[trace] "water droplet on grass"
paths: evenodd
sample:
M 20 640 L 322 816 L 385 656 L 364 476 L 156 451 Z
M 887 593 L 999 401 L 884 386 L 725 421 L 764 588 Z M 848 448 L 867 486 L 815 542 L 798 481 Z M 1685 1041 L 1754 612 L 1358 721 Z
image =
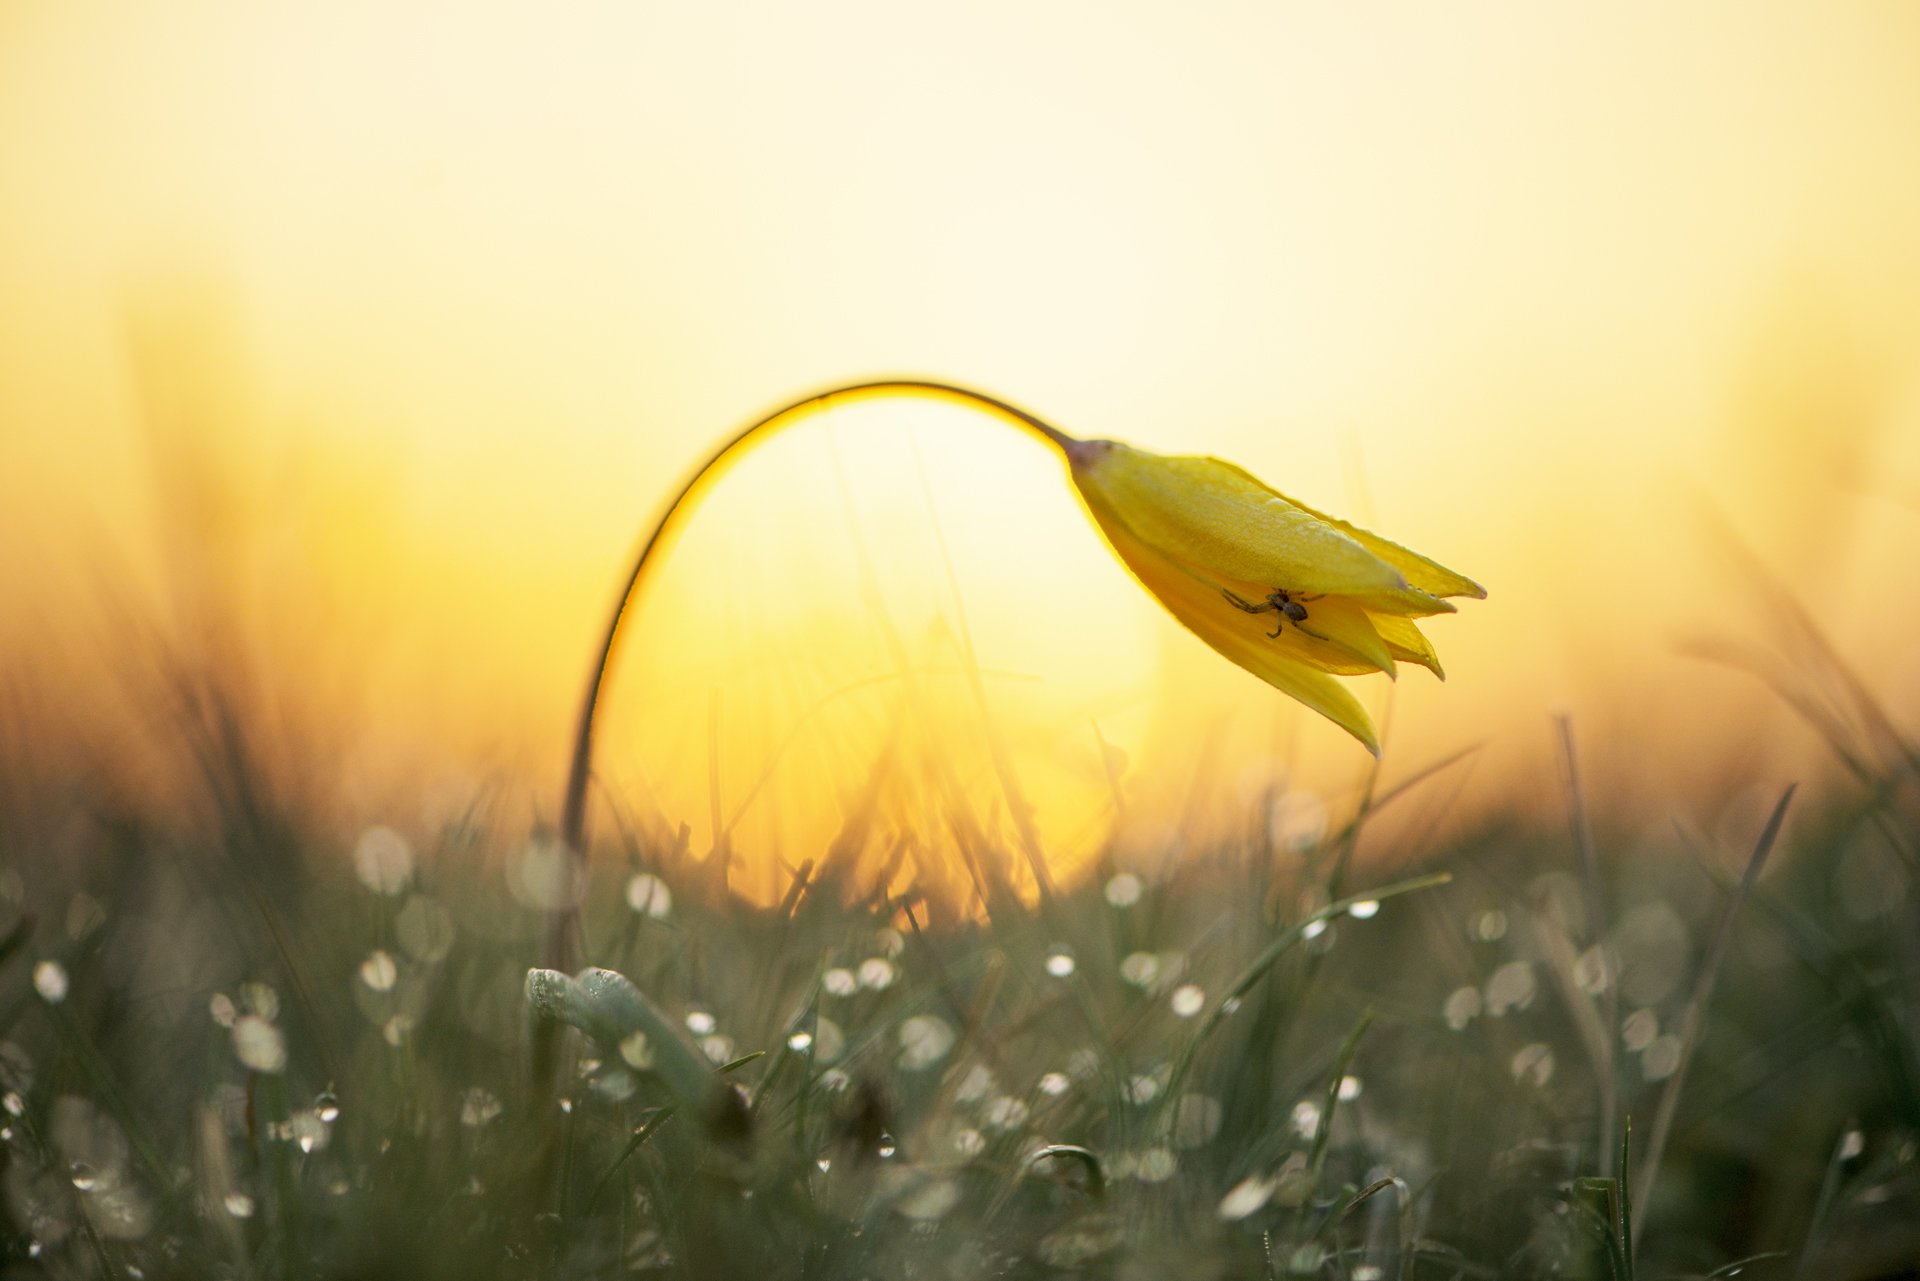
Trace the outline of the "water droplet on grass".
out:
M 1163 1147 L 1152 1147 L 1140 1153 L 1133 1172 L 1137 1179 L 1149 1183 L 1160 1183 L 1172 1178 L 1177 1169 L 1177 1159 L 1170 1149 Z
M 1658 1017 L 1652 1009 L 1640 1009 L 1629 1014 L 1622 1024 L 1622 1040 L 1626 1049 L 1636 1053 L 1644 1051 L 1658 1035 Z
M 1199 1014 L 1204 1007 L 1206 998 L 1204 989 L 1195 984 L 1183 984 L 1172 993 L 1169 1003 L 1172 1010 L 1178 1017 L 1189 1018 Z
M 1076 962 L 1071 953 L 1063 949 L 1056 949 L 1048 954 L 1043 965 L 1047 973 L 1056 978 L 1067 978 L 1075 972 Z
M 815 1040 L 812 1033 L 804 1030 L 800 1030 L 793 1033 L 788 1037 L 786 1043 L 789 1049 L 797 1053 L 804 1053 L 811 1049 Z
M 1013 1130 L 1024 1124 L 1029 1114 L 1028 1105 L 1022 1100 L 1009 1096 L 1001 1096 L 991 1101 L 986 1110 L 986 1120 L 994 1129 Z
M 32 973 L 33 986 L 40 997 L 49 1004 L 57 1005 L 64 1001 L 69 992 L 69 979 L 66 969 L 57 961 L 43 960 L 36 964 Z
M 1272 1197 L 1276 1184 L 1274 1178 L 1255 1175 L 1244 1179 L 1233 1187 L 1222 1199 L 1216 1211 L 1217 1217 L 1223 1221 L 1230 1222 L 1241 1220 L 1261 1209 Z
M 236 1055 L 244 1065 L 255 1072 L 276 1074 L 286 1069 L 287 1055 L 284 1037 L 276 1026 L 260 1015 L 248 1014 L 237 1018 L 232 1030 L 232 1039 Z
M 17 1118 L 23 1115 L 25 1110 L 25 1102 L 23 1096 L 13 1091 L 8 1091 L 0 1101 L 0 1106 L 4 1106 L 6 1112 Z
M 822 978 L 823 989 L 828 993 L 835 996 L 849 996 L 857 989 L 858 981 L 852 970 L 844 968 L 834 968 L 826 971 Z
M 648 873 L 638 873 L 628 880 L 625 894 L 628 905 L 635 913 L 655 919 L 663 919 L 671 913 L 672 895 L 666 884 L 658 877 Z
M 412 878 L 414 865 L 413 853 L 407 840 L 391 827 L 377 825 L 368 828 L 360 837 L 352 854 L 356 875 L 368 889 L 383 895 L 398 895 L 406 889 Z
M 951 1026 L 936 1015 L 916 1015 L 904 1021 L 900 1026 L 898 1037 L 901 1048 L 900 1063 L 903 1068 L 914 1070 L 927 1068 L 944 1058 L 954 1044 L 955 1034 Z
M 1499 967 L 1488 981 L 1484 998 L 1485 1013 L 1490 1017 L 1500 1017 L 1510 1009 L 1526 1009 L 1536 996 L 1536 985 L 1531 967 L 1526 961 L 1514 960 Z
M 253 1198 L 243 1193 L 236 1192 L 226 1195 L 223 1204 L 225 1209 L 230 1216 L 237 1219 L 250 1219 L 256 1210 Z
M 314 1105 L 314 1112 L 318 1119 L 326 1124 L 331 1125 L 339 1119 L 340 1109 L 337 1098 L 330 1090 L 323 1092 L 316 1097 Z
M 717 1027 L 717 1021 L 712 1014 L 704 1010 L 698 1008 L 688 1011 L 685 1017 L 685 1025 L 696 1036 L 704 1036 L 712 1034 Z
M 1039 1080 L 1038 1087 L 1041 1092 L 1050 1096 L 1058 1096 L 1067 1092 L 1071 1085 L 1070 1079 L 1066 1074 L 1056 1071 L 1052 1071 L 1044 1074 Z
M 237 1017 L 237 1011 L 231 998 L 223 993 L 215 993 L 209 1000 L 209 1015 L 217 1025 L 230 1029 Z
M 1109 904 L 1117 908 L 1128 908 L 1138 903 L 1143 893 L 1143 885 L 1139 877 L 1131 873 L 1123 872 L 1114 876 L 1105 884 L 1104 895 Z
M 1509 1068 L 1516 1080 L 1543 1086 L 1550 1080 L 1555 1069 L 1555 1060 L 1551 1047 L 1542 1042 L 1535 1042 L 1524 1046 L 1513 1055 Z
M 1144 988 L 1151 987 L 1157 979 L 1161 969 L 1159 959 L 1154 953 L 1142 951 L 1130 954 L 1120 963 L 1120 974 L 1125 981 L 1134 986 Z
M 1463 1030 L 1482 1011 L 1482 999 L 1478 988 L 1465 985 L 1451 993 L 1443 1005 L 1443 1015 L 1449 1028 L 1455 1031 Z
M 1342 1077 L 1337 1090 L 1337 1098 L 1343 1102 L 1350 1102 L 1360 1097 L 1364 1085 L 1358 1077 L 1347 1075 Z
M 99 1185 L 99 1176 L 96 1170 L 87 1162 L 75 1160 L 70 1164 L 70 1175 L 73 1186 L 80 1192 L 85 1193 L 93 1191 Z
M 241 1002 L 247 1011 L 269 1021 L 277 1019 L 280 1009 L 279 998 L 274 988 L 264 982 L 250 981 L 240 985 Z
M 398 969 L 394 958 L 386 951 L 377 949 L 368 956 L 359 967 L 359 979 L 374 993 L 387 993 L 393 989 L 398 979 Z
M 1374 900 L 1364 900 L 1353 904 L 1348 908 L 1348 913 L 1352 918 L 1362 920 L 1369 919 L 1377 915 L 1381 907 L 1381 902 Z
M 858 970 L 858 979 L 860 986 L 877 991 L 890 987 L 897 978 L 897 968 L 890 960 L 880 957 L 874 957 L 862 962 Z
M 1290 1122 L 1294 1130 L 1301 1138 L 1311 1140 L 1317 1135 L 1321 1121 L 1321 1109 L 1319 1104 L 1312 1100 L 1301 1100 L 1294 1106 L 1290 1118 Z
M 468 1128 L 481 1128 L 497 1118 L 503 1110 L 500 1100 L 490 1092 L 482 1088 L 475 1087 L 467 1090 L 463 1098 L 461 1117 L 461 1123 Z
M 1670 1076 L 1678 1069 L 1683 1045 L 1677 1036 L 1671 1033 L 1664 1033 L 1654 1039 L 1642 1054 L 1642 1072 L 1647 1081 L 1660 1081 Z

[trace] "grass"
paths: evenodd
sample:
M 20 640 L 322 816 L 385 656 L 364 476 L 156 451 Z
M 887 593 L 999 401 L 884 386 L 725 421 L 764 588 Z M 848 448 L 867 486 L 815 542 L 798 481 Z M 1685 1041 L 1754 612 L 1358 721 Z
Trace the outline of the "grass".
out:
M 234 779 L 199 819 L 104 805 L 10 807 L 0 825 L 0 1084 L 5 1088 L 3 1257 L 25 1275 L 180 1277 L 978 1277 L 1900 1277 L 1920 1262 L 1920 1050 L 1909 787 L 1891 772 L 1876 786 L 1781 806 L 1746 851 L 1710 851 L 1681 828 L 1661 845 L 1579 819 L 1567 830 L 1491 826 L 1444 848 L 1405 851 L 1390 878 L 1348 863 L 1357 830 L 1280 851 L 1261 835 L 1186 854 L 1174 878 L 1153 883 L 1111 866 L 1034 908 L 999 898 L 981 919 L 933 927 L 917 906 L 816 879 L 767 909 L 716 892 L 684 845 L 606 838 L 580 900 L 584 955 L 619 975 L 536 976 L 546 915 L 525 862 L 551 856 L 509 823 L 362 836 L 356 846 Z M 557 1098 L 528 1068 L 529 1025 L 548 1016 L 578 1027 Z

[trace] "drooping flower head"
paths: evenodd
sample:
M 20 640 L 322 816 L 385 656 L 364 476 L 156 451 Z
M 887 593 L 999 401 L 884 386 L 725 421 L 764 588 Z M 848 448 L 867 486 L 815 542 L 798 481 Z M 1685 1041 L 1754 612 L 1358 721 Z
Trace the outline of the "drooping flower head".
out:
M 1061 440 L 1075 486 L 1106 540 L 1143 585 L 1188 629 L 1227 658 L 1340 725 L 1378 756 L 1380 744 L 1368 713 L 1337 676 L 1382 671 L 1393 677 L 1398 662 L 1416 663 L 1445 678 L 1438 657 L 1414 619 L 1455 610 L 1445 597 L 1486 595 L 1478 584 L 1396 544 L 1291 500 L 1236 466 L 1211 457 L 1158 455 L 1117 442 Z

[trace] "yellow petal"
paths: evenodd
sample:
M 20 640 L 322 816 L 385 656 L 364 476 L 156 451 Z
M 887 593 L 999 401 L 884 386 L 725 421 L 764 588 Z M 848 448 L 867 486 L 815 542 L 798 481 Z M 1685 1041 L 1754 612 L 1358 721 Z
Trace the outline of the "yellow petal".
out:
M 1389 593 L 1364 593 L 1350 598 L 1374 615 L 1389 615 L 1406 618 L 1414 618 L 1458 612 L 1453 604 L 1419 589 L 1409 587 L 1403 590 Z
M 1281 494 L 1233 464 L 1221 462 L 1219 466 L 1235 471 L 1245 480 L 1354 540 L 1376 557 L 1405 575 L 1406 584 L 1434 597 L 1467 596 L 1484 599 L 1487 591 L 1478 584 L 1413 551 L 1343 520 L 1326 515 Z
M 1308 616 L 1300 622 L 1282 619 L 1272 612 L 1253 615 L 1268 643 L 1322 671 L 1345 675 L 1380 671 L 1394 677 L 1394 657 L 1364 608 L 1347 597 L 1311 597 L 1300 603 Z M 1229 582 L 1218 586 L 1247 601 L 1264 601 L 1268 591 L 1253 583 Z M 1277 623 L 1280 635 L 1272 635 Z
M 1395 659 L 1425 666 L 1444 681 L 1445 675 L 1435 650 L 1415 623 L 1405 618 L 1375 615 L 1373 624 Z
M 1225 657 L 1341 726 L 1378 758 L 1381 749 L 1371 719 L 1352 693 L 1326 672 L 1315 669 L 1267 635 L 1266 615 L 1249 615 L 1228 604 L 1217 587 L 1199 579 L 1144 544 L 1124 526 L 1107 518 L 1094 506 L 1095 520 L 1117 554 L 1140 581 L 1185 627 Z
M 1283 498 L 1236 467 L 1216 459 L 1193 456 L 1161 456 L 1113 442 L 1071 454 L 1072 477 L 1091 510 L 1106 523 L 1119 522 L 1144 546 L 1209 578 L 1263 584 L 1261 596 L 1277 587 L 1304 594 L 1395 593 L 1409 586 L 1399 570 L 1333 524 Z

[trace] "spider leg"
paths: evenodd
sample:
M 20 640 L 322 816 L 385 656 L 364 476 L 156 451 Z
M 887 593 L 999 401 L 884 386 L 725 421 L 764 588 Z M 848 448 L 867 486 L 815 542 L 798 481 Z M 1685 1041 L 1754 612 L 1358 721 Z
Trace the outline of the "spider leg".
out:
M 1275 611 L 1279 607 L 1270 600 L 1259 604 L 1247 601 L 1230 590 L 1222 589 L 1222 593 L 1228 602 L 1241 610 L 1250 614 L 1256 614 Z

